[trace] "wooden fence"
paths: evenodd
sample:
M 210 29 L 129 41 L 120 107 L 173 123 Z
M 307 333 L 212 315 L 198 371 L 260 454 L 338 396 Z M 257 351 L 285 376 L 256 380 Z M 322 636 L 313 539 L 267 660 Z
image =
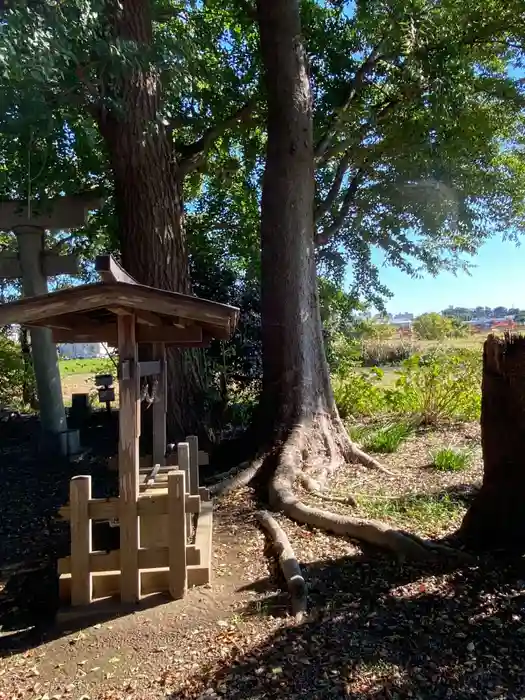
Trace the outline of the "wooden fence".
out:
M 141 597 L 154 593 L 167 592 L 175 599 L 183 597 L 187 587 L 209 584 L 211 573 L 212 506 L 207 489 L 198 487 L 199 453 L 195 437 L 178 445 L 177 454 L 178 468 L 154 466 L 148 470 L 141 469 L 140 490 L 135 503 L 136 517 L 139 521 L 139 545 L 136 552 L 130 551 L 130 545 L 126 544 L 127 568 L 122 567 L 122 550 L 92 551 L 92 521 L 109 521 L 116 524 L 119 520 L 121 548 L 128 540 L 124 529 L 129 521 L 121 518 L 123 508 L 129 508 L 129 501 L 124 504 L 121 497 L 103 499 L 92 498 L 91 476 L 75 476 L 70 483 L 70 504 L 60 509 L 60 515 L 69 520 L 71 535 L 71 555 L 58 561 L 61 600 L 76 606 L 87 605 L 99 599 L 119 595 L 126 586 L 124 575 L 137 578 L 127 582 L 129 590 L 135 588 Z M 132 567 L 128 565 L 130 561 L 136 564 Z

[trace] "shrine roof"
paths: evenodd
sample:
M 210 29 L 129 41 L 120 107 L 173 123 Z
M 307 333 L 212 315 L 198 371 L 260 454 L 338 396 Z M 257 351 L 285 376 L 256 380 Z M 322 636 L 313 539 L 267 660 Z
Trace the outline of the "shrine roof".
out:
M 134 313 L 137 320 L 137 341 L 142 342 L 163 342 L 184 346 L 201 345 L 212 338 L 227 340 L 233 334 L 238 320 L 239 310 L 235 307 L 188 295 L 163 290 L 138 284 L 121 269 L 121 278 L 130 280 L 121 282 L 108 266 L 104 280 L 104 264 L 96 266 L 103 278 L 102 282 L 77 286 L 0 305 L 0 325 L 15 323 L 22 325 L 53 328 L 55 342 L 107 342 L 116 346 L 117 336 L 117 319 L 120 314 Z M 103 256 L 106 262 L 114 263 L 110 256 Z

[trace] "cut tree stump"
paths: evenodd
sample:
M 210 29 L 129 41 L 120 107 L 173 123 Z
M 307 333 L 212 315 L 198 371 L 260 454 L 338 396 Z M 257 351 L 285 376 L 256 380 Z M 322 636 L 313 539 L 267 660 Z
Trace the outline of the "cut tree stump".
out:
M 459 534 L 463 541 L 471 548 L 487 551 L 525 551 L 525 337 L 507 334 L 503 338 L 489 336 L 484 344 L 483 363 L 481 425 L 484 472 L 482 487 L 464 518 Z

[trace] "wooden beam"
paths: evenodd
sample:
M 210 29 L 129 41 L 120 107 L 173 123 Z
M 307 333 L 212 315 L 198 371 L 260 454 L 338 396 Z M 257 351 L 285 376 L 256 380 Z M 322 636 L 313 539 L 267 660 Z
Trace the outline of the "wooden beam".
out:
M 71 478 L 70 486 L 71 517 L 70 521 L 71 539 L 71 565 L 72 581 L 71 600 L 73 606 L 91 604 L 92 592 L 90 566 L 90 555 L 92 543 L 91 528 L 88 512 L 88 504 L 91 497 L 91 475 L 82 475 Z
M 38 326 L 40 323 L 48 325 L 53 328 L 53 338 L 55 343 L 92 342 L 104 342 L 116 347 L 117 341 L 117 333 L 116 326 L 108 323 L 98 325 L 90 320 L 86 321 L 89 325 L 83 326 L 81 315 L 78 319 L 78 326 L 73 328 L 64 328 L 59 316 L 53 318 L 48 321 L 34 322 L 30 325 Z M 143 326 L 137 325 L 136 330 L 136 339 L 138 343 L 163 343 L 183 347 L 207 347 L 211 341 L 202 331 L 201 327 L 195 326 L 187 328 L 181 328 L 164 326 L 160 327 Z
M 89 569 L 91 573 L 96 573 L 115 570 L 120 570 L 120 550 L 114 550 L 109 552 L 103 551 L 97 551 L 91 552 L 89 560 Z M 168 566 L 168 547 L 152 547 L 150 548 L 140 548 L 138 556 L 140 569 L 144 569 L 164 567 Z M 200 551 L 193 545 L 186 545 L 186 559 L 190 565 L 200 565 Z M 57 566 L 59 575 L 71 573 L 71 557 L 64 557 L 58 560 Z
M 87 214 L 90 210 L 99 209 L 102 202 L 101 198 L 86 194 L 60 197 L 44 202 L 32 201 L 31 206 L 31 212 L 28 211 L 27 202 L 13 201 L 0 202 L 0 230 L 7 231 L 12 231 L 18 226 L 33 226 L 53 230 L 65 230 L 79 228 L 85 224 Z
M 97 255 L 95 262 L 95 268 L 103 282 L 120 282 L 130 284 L 138 284 L 137 280 L 130 275 L 125 270 L 112 255 Z
M 170 326 L 175 325 L 167 318 L 163 319 L 155 313 L 144 310 L 135 311 L 136 322 L 144 325 L 156 327 L 165 325 Z M 117 306 L 112 306 L 107 309 L 116 315 L 125 315 L 130 313 L 129 309 Z
M 144 455 L 140 457 L 140 465 L 139 469 L 140 473 L 146 474 L 154 465 L 152 455 Z M 175 452 L 166 457 L 166 466 L 161 466 L 160 473 L 164 473 L 178 466 L 177 455 Z M 199 450 L 198 457 L 198 462 L 199 466 L 209 466 L 209 454 L 202 450 Z M 115 456 L 111 456 L 107 461 L 109 471 L 118 471 L 118 458 Z
M 160 516 L 168 514 L 168 503 L 166 493 L 162 492 L 140 494 L 137 504 L 137 514 L 142 517 L 151 516 Z M 90 498 L 88 505 L 88 515 L 90 520 L 101 521 L 118 519 L 119 515 L 119 497 L 105 499 Z M 185 510 L 189 513 L 200 513 L 200 496 L 186 494 L 185 503 Z M 63 505 L 58 512 L 60 517 L 66 520 L 71 519 L 71 507 L 68 505 Z M 161 484 L 164 492 L 167 488 L 167 483 Z M 173 467 L 169 469 L 173 472 Z
M 119 409 L 119 507 L 121 554 L 121 600 L 126 603 L 136 603 L 140 598 L 140 580 L 138 560 L 139 538 L 139 524 L 137 504 L 139 489 L 138 479 L 139 465 L 139 439 L 140 397 L 138 372 L 130 371 L 128 379 L 120 378 Z M 118 349 L 121 363 L 128 362 L 136 368 L 138 357 L 135 335 L 135 319 L 133 315 L 118 317 Z
M 152 421 L 153 437 L 152 450 L 153 464 L 157 464 L 161 467 L 165 465 L 166 461 L 165 457 L 167 448 L 167 426 L 166 422 L 167 402 L 167 384 L 166 355 L 165 346 L 163 343 L 153 344 L 153 356 L 157 358 L 160 366 L 160 372 L 157 379 L 158 383 L 157 385 L 156 400 L 153 404 L 153 414 Z

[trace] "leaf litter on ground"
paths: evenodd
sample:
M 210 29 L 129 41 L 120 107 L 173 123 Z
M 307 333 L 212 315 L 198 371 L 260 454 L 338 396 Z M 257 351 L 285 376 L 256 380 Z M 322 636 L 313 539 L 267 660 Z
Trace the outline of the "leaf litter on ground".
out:
M 480 698 L 516 699 L 525 695 L 525 671 L 522 660 L 525 652 L 525 570 L 522 562 L 481 561 L 478 567 L 462 568 L 444 560 L 424 564 L 399 563 L 377 551 L 365 553 L 357 543 L 298 525 L 278 516 L 301 562 L 309 589 L 310 615 L 299 625 L 288 616 L 289 602 L 275 562 L 264 557 L 265 539 L 253 523 L 253 492 L 247 488 L 228 496 L 215 510 L 214 579 L 210 588 L 190 590 L 185 600 L 139 613 L 22 651 L 13 650 L 0 660 L 0 697 L 35 697 L 35 682 L 40 695 L 109 700 L 152 698 L 302 698 Z M 386 518 L 424 536 L 443 536 L 455 529 L 482 477 L 478 427 L 468 424 L 435 431 L 417 431 L 393 453 L 381 458 L 396 477 L 373 474 L 353 465 L 341 470 L 329 485 L 329 494 L 358 496 L 358 514 Z M 8 564 L 37 555 L 42 542 L 33 536 L 42 528 L 42 514 L 31 518 L 38 495 L 40 467 L 27 457 L 21 474 L 30 487 L 17 490 L 25 520 L 23 546 L 14 536 L 3 539 Z M 473 462 L 462 472 L 438 473 L 429 467 L 428 454 L 443 444 L 475 449 Z M 67 491 L 67 480 L 52 475 L 53 506 L 57 508 Z M 320 503 L 312 494 L 301 494 L 308 503 L 350 513 L 349 505 Z M 14 485 L 20 477 L 19 464 L 6 461 L 6 478 Z M 6 526 L 14 533 L 18 527 L 15 521 Z M 118 655 L 122 663 L 108 663 Z M 8 504 L 10 519 L 15 509 Z

